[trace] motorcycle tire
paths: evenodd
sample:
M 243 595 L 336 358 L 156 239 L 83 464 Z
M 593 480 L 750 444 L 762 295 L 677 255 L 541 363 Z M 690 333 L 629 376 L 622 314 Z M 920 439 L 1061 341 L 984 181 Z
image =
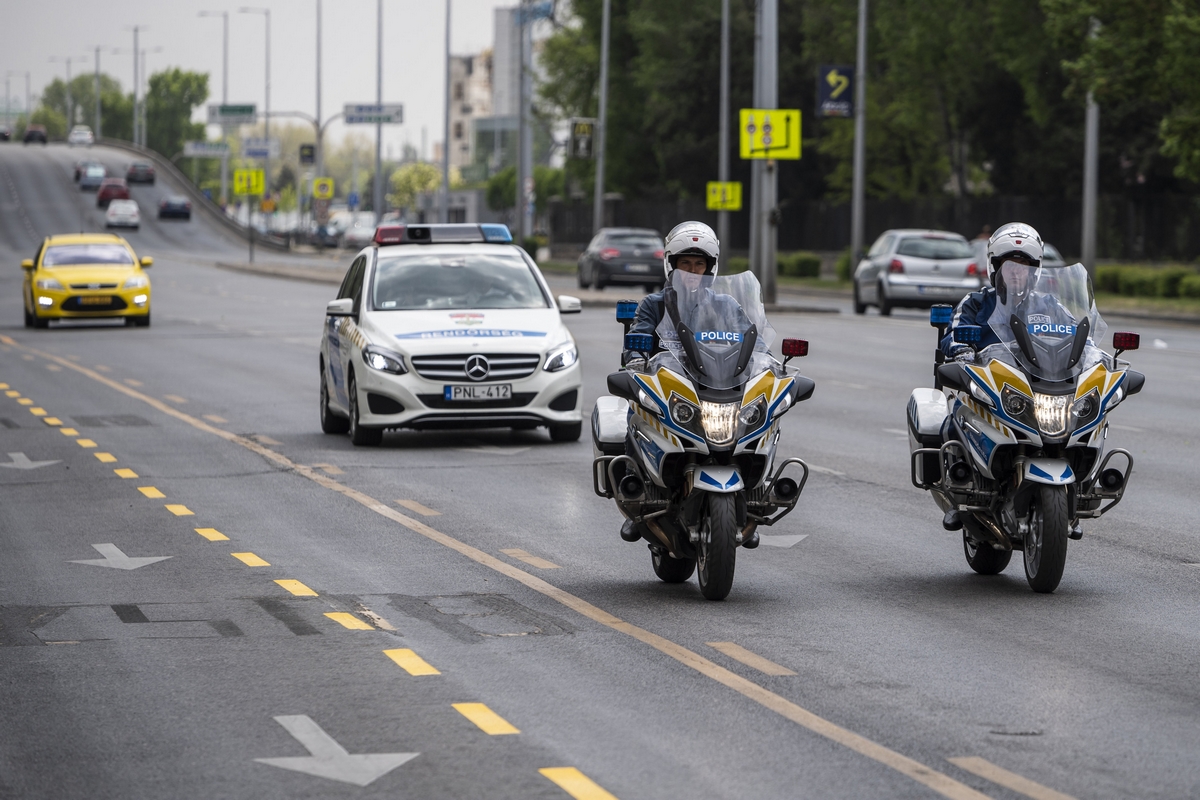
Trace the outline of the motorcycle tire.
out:
M 672 557 L 664 551 L 653 549 L 651 551 L 653 569 L 657 577 L 665 583 L 675 584 L 682 583 L 688 580 L 696 569 L 696 561 L 692 559 L 677 559 Z
M 1027 580 L 1032 590 L 1041 593 L 1053 593 L 1059 584 L 1065 567 L 1069 529 L 1067 505 L 1067 488 L 1063 486 L 1040 486 L 1031 513 L 1034 518 L 1024 542 L 1024 563 Z
M 708 515 L 704 522 L 697 563 L 697 570 L 701 592 L 707 600 L 724 600 L 731 591 L 734 577 L 738 529 L 734 494 L 713 494 L 708 497 Z
M 1012 550 L 995 550 L 991 545 L 986 536 L 976 536 L 972 530 L 973 524 L 965 521 L 962 536 L 965 556 L 968 564 L 973 571 L 981 575 L 995 575 L 1004 571 L 1010 562 L 1012 554 Z

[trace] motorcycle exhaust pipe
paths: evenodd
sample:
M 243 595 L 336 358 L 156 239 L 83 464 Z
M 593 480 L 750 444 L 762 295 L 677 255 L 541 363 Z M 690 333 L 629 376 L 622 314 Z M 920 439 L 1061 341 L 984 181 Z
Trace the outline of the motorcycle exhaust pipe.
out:
M 644 492 L 644 486 L 643 482 L 637 475 L 630 473 L 625 476 L 619 483 L 618 488 L 621 495 L 624 499 L 631 500 L 635 500 L 641 498 Z

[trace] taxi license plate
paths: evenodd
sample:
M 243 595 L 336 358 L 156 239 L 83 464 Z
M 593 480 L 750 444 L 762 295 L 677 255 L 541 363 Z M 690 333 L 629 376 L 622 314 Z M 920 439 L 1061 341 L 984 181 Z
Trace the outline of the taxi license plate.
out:
M 85 296 L 80 298 L 79 302 L 81 305 L 102 306 L 112 305 L 112 296 Z
M 449 401 L 482 401 L 511 399 L 512 393 L 511 384 L 491 384 L 489 385 L 445 385 L 444 390 L 444 400 Z
M 626 264 L 625 268 L 627 272 L 645 273 L 650 272 L 651 266 L 647 264 Z

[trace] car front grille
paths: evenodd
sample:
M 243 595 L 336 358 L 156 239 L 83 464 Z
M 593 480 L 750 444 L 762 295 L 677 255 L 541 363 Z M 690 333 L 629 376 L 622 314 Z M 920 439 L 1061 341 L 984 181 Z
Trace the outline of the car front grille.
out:
M 533 374 L 542 358 L 537 354 L 485 354 L 468 353 L 463 354 L 416 356 L 411 357 L 412 365 L 421 377 L 437 380 L 483 380 L 492 381 L 521 379 Z M 486 359 L 489 367 L 487 374 L 483 376 L 469 376 L 467 372 L 467 360 L 476 356 L 481 356 Z
M 87 283 L 77 283 L 75 284 L 70 284 L 70 288 L 74 290 L 86 290 L 109 289 L 116 289 L 118 284 L 114 283 L 93 284 Z

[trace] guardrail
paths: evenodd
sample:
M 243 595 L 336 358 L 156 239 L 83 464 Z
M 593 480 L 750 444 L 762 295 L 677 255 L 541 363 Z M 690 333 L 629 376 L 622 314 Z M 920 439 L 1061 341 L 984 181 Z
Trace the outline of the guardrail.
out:
M 123 140 L 102 138 L 95 144 L 122 150 L 141 157 L 154 163 L 157 170 L 168 174 L 177 181 L 193 203 L 193 207 L 206 214 L 216 224 L 245 241 L 249 240 L 249 229 L 228 216 L 223 209 L 200 190 L 174 163 L 157 152 Z M 279 251 L 289 251 L 290 247 L 287 239 L 273 234 L 264 235 L 256 232 L 254 239 L 255 245 Z

